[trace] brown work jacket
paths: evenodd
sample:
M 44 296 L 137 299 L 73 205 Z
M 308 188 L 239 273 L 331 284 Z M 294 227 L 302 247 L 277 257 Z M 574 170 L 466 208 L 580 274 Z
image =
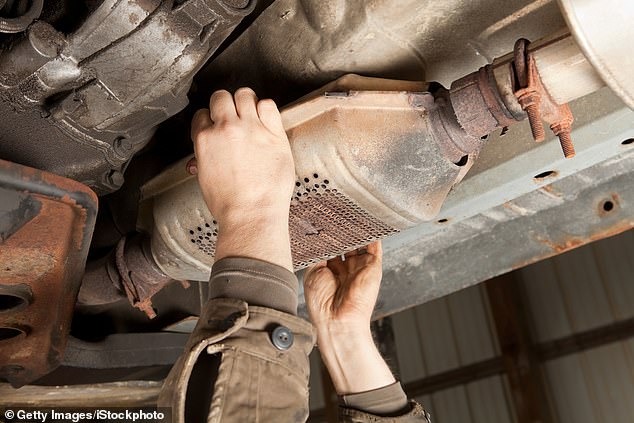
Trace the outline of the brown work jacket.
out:
M 306 422 L 309 412 L 308 403 L 309 355 L 315 343 L 313 328 L 309 322 L 291 313 L 278 310 L 269 306 L 289 311 L 297 308 L 297 280 L 283 273 L 279 267 L 250 259 L 224 259 L 215 265 L 210 283 L 212 289 L 220 287 L 205 306 L 183 354 L 174 366 L 164 384 L 159 400 L 159 406 L 171 407 L 173 421 L 180 423 L 200 421 L 213 422 Z M 342 405 L 339 413 L 341 422 L 419 422 L 430 423 L 430 417 L 418 403 L 411 401 L 397 416 L 382 417 Z M 268 304 L 251 305 L 242 299 L 224 297 L 235 294 L 248 299 L 251 294 L 239 291 L 252 289 L 256 285 L 259 290 L 278 289 L 278 295 Z M 295 290 L 295 298 L 289 295 L 285 300 L 279 281 Z

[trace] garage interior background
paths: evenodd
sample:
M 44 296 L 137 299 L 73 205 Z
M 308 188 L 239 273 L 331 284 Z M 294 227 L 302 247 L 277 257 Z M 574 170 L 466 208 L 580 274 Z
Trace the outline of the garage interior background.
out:
M 629 231 L 540 262 L 394 315 L 383 323 L 377 339 L 392 368 L 400 377 L 408 394 L 422 403 L 436 422 L 484 423 L 531 422 L 587 423 L 596 422 L 629 423 L 634 419 L 634 285 L 634 231 Z M 334 421 L 336 398 L 321 366 L 318 353 L 314 351 L 311 358 L 311 422 Z

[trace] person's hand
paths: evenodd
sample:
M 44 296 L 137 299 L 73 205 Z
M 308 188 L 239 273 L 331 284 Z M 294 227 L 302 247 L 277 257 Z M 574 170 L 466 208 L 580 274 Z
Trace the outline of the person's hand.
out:
M 245 256 L 265 260 L 292 270 L 288 229 L 288 213 L 295 180 L 294 162 L 278 109 L 272 100 L 258 100 L 255 93 L 249 88 L 240 88 L 233 97 L 228 91 L 217 91 L 211 96 L 209 109 L 198 110 L 193 118 L 191 132 L 196 157 L 196 161 L 189 164 L 190 171 L 196 173 L 206 204 L 219 225 L 219 235 L 216 247 L 216 260 L 229 256 Z
M 217 221 L 221 222 L 235 217 L 236 213 L 253 212 L 261 213 L 269 209 L 287 212 L 295 178 L 294 166 L 291 151 L 278 109 L 272 100 L 258 100 L 255 93 L 250 88 L 241 88 L 235 92 L 235 98 L 228 92 L 223 90 L 214 92 L 210 100 L 210 108 L 198 110 L 193 118 L 191 130 L 197 162 L 197 174 L 207 205 Z
M 382 249 L 381 242 L 377 241 L 362 249 L 355 250 L 345 255 L 345 262 L 340 256 L 328 261 L 323 261 L 307 269 L 304 276 L 304 281 L 306 302 L 311 320 L 315 326 L 329 325 L 334 322 L 344 323 L 349 326 L 369 327 L 372 314 L 378 295 L 382 273 Z
M 380 241 L 367 245 L 367 249 L 360 249 L 347 254 L 344 262 L 340 257 L 309 267 L 304 276 L 304 291 L 308 312 L 317 332 L 317 340 L 321 356 L 328 370 L 336 391 L 340 394 L 358 393 L 384 387 L 395 382 L 393 375 L 374 344 L 370 329 L 371 316 L 377 299 L 382 275 L 382 249 Z

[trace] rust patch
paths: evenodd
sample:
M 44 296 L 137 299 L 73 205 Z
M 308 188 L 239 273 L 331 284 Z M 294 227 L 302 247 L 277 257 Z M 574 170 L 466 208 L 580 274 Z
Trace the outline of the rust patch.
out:
M 561 254 L 562 253 L 578 247 L 587 243 L 582 240 L 577 238 L 573 238 L 565 240 L 561 242 L 556 243 L 550 240 L 537 237 L 536 240 L 542 243 L 547 246 L 551 249 L 557 254 Z
M 15 387 L 28 383 L 46 374 L 58 366 L 61 360 L 69 331 L 75 301 L 84 267 L 97 209 L 95 194 L 82 184 L 51 174 L 0 160 L 0 170 L 5 188 L 36 197 L 41 206 L 37 214 L 1 244 L 0 255 L 0 278 L 2 285 L 2 295 L 20 298 L 26 286 L 30 291 L 31 301 L 25 307 L 8 307 L 0 316 L 0 327 L 22 331 L 24 335 L 0 341 L 0 376 L 9 381 Z
M 452 83 L 450 96 L 451 102 L 461 127 L 477 142 L 486 138 L 495 129 L 509 126 L 517 122 L 506 109 L 499 93 L 492 72 L 492 67 L 488 65 Z
M 534 240 L 547 246 L 550 251 L 544 254 L 540 254 L 518 263 L 512 266 L 512 270 L 516 270 L 539 261 L 549 258 L 602 239 L 614 236 L 634 228 L 634 221 L 630 220 L 621 220 L 614 224 L 603 227 L 596 228 L 589 236 L 583 237 L 571 237 L 558 240 L 554 240 L 543 238 L 539 236 L 533 235 Z
M 129 18 L 130 23 L 134 24 L 132 25 L 136 25 L 138 24 L 140 20 L 138 15 L 135 13 L 130 13 Z
M 604 217 L 613 214 L 620 207 L 619 200 L 619 196 L 613 192 L 610 197 L 599 202 L 597 209 L 597 212 L 600 217 Z
M 31 248 L 26 248 L 17 247 L 10 249 L 4 249 L 0 250 L 0 281 L 19 278 L 38 278 L 50 272 L 56 266 L 56 260 L 54 255 Z
M 562 195 L 561 193 L 557 191 L 553 188 L 552 184 L 548 184 L 541 187 L 538 189 L 546 193 L 551 196 L 557 197 L 561 197 Z

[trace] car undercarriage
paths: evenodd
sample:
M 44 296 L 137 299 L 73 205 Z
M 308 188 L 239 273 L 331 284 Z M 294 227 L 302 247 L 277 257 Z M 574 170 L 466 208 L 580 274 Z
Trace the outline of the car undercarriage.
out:
M 379 239 L 385 239 L 384 281 L 375 313 L 377 319 L 634 226 L 634 79 L 631 75 L 634 7 L 626 1 L 578 2 L 571 0 L 476 1 L 230 0 L 0 0 L 0 377 L 16 388 L 29 384 L 48 386 L 162 380 L 178 357 L 206 297 L 218 228 L 189 169 L 192 152 L 189 121 L 215 90 L 251 86 L 260 98 L 272 98 L 280 107 L 296 163 L 297 186 L 291 201 L 290 233 L 296 271 Z

